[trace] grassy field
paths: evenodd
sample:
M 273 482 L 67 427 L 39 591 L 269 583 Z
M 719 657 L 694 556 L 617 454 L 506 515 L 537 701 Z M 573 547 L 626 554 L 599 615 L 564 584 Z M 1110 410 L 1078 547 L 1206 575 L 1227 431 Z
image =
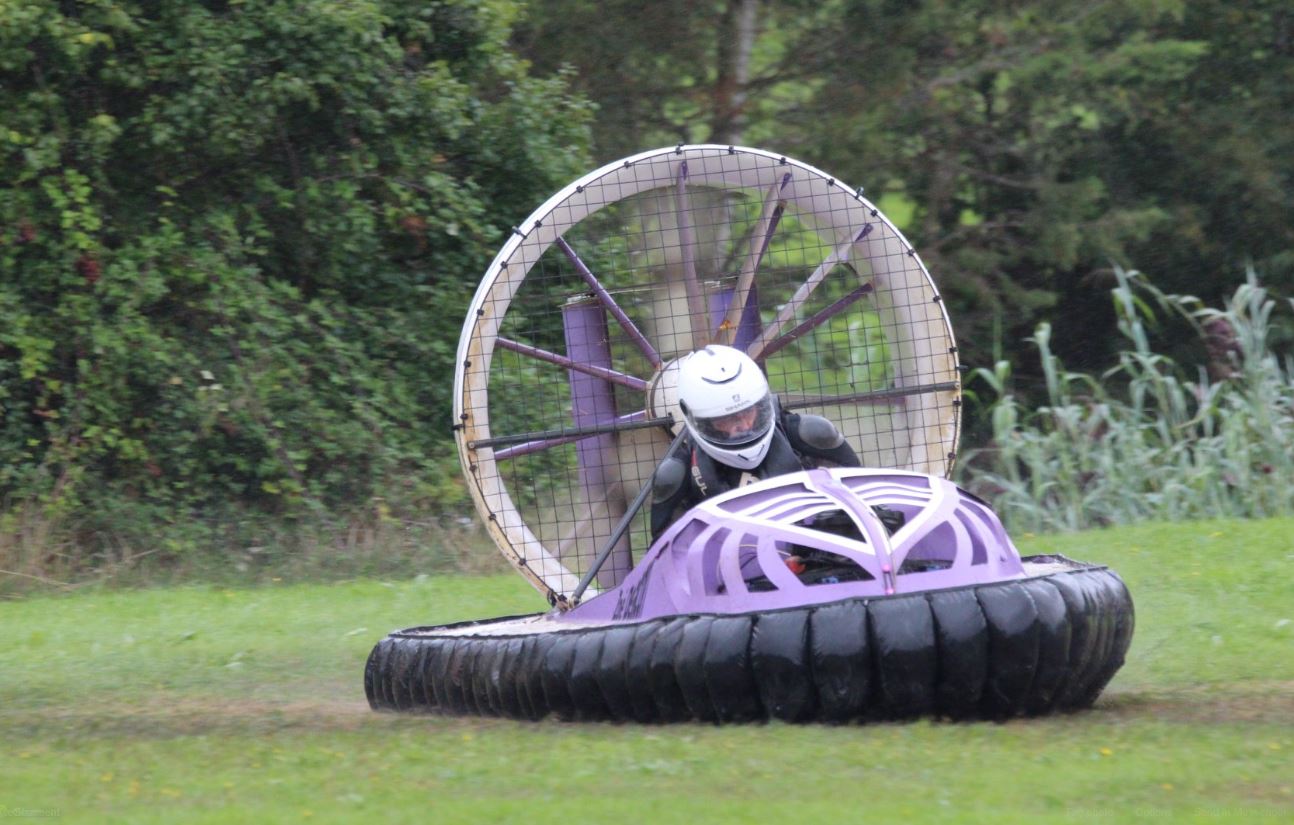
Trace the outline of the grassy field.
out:
M 1059 552 L 1113 565 L 1127 580 L 1137 605 L 1137 629 L 1128 663 L 1092 712 L 998 724 L 915 723 L 853 727 L 762 725 L 637 727 L 379 715 L 368 711 L 362 695 L 362 663 L 375 640 L 397 627 L 536 610 L 542 602 L 517 576 L 436 576 L 413 581 L 89 591 L 0 603 L 0 817 L 86 822 L 568 822 L 574 820 L 656 822 L 882 821 L 931 822 L 1290 822 L 1294 813 L 1294 520 L 1158 525 L 1056 537 L 1019 537 L 1022 552 Z

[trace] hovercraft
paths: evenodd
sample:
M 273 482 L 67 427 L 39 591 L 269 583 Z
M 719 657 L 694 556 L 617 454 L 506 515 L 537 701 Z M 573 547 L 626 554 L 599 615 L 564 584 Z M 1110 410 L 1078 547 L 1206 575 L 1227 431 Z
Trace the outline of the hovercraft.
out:
M 455 430 L 466 479 L 483 522 L 503 554 L 550 602 L 544 613 L 394 631 L 376 645 L 365 667 L 365 691 L 373 709 L 542 719 L 638 721 L 870 721 L 920 716 L 996 719 L 1090 706 L 1124 661 L 1135 623 L 1130 594 L 1113 570 L 1052 555 L 1021 558 L 990 506 L 946 479 L 956 455 L 960 397 L 957 351 L 938 290 L 906 239 L 862 195 L 812 167 L 759 149 L 679 145 L 615 162 L 570 184 L 513 231 L 477 290 L 460 341 L 455 387 Z M 651 542 L 642 510 L 658 464 L 682 436 L 675 389 L 678 358 L 711 342 L 740 347 L 761 365 L 784 406 L 836 421 L 866 468 L 818 467 L 758 481 L 703 500 Z

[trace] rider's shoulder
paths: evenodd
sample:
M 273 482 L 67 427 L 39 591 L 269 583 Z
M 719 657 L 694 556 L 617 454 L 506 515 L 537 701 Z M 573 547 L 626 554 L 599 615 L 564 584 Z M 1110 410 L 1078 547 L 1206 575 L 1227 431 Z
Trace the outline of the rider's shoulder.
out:
M 788 432 L 794 433 L 798 440 L 809 446 L 817 449 L 828 450 L 838 447 L 844 442 L 843 436 L 832 421 L 822 416 L 810 414 L 793 414 L 787 416 L 786 421 Z
M 652 481 L 652 487 L 653 499 L 658 502 L 667 500 L 675 496 L 683 486 L 688 477 L 688 466 L 686 461 L 675 454 L 668 457 L 660 464 Z

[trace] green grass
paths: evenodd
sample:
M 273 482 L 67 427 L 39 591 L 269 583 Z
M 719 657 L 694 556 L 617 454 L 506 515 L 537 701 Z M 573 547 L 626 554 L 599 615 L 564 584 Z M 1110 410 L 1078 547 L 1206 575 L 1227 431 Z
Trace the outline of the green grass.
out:
M 1060 536 L 1017 537 L 1024 553 L 1053 551 L 1112 564 L 1127 580 L 1137 605 L 1137 629 L 1128 663 L 1092 712 L 995 724 L 912 723 L 846 727 L 765 725 L 640 727 L 396 716 L 370 713 L 362 697 L 362 664 L 374 641 L 396 627 L 535 610 L 541 601 L 517 576 L 435 577 L 416 581 L 94 591 L 0 603 L 0 816 L 47 814 L 66 822 L 566 822 L 574 820 L 656 822 L 876 821 L 1059 822 L 1125 821 L 1286 822 L 1294 818 L 1294 601 L 1289 596 L 1294 547 L 1294 519 L 1143 526 Z

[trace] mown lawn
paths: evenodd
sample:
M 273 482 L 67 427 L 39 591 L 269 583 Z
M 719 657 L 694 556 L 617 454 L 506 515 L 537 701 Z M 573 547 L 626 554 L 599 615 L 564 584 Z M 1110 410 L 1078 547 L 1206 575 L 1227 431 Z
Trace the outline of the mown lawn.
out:
M 1094 710 L 1072 716 L 980 724 L 919 723 L 848 727 L 764 725 L 643 727 L 392 716 L 369 712 L 362 693 L 362 663 L 375 640 L 397 627 L 536 610 L 543 604 L 518 576 L 442 577 L 395 583 L 286 584 L 250 589 L 195 587 L 136 591 L 102 590 L 0 603 L 0 817 L 48 817 L 67 822 L 453 822 L 458 821 L 873 822 L 1294 822 L 1294 520 L 1147 526 L 1057 537 L 1020 537 L 1023 552 L 1052 552 L 1109 563 L 1126 578 L 1137 604 L 1137 629 L 1128 663 Z

